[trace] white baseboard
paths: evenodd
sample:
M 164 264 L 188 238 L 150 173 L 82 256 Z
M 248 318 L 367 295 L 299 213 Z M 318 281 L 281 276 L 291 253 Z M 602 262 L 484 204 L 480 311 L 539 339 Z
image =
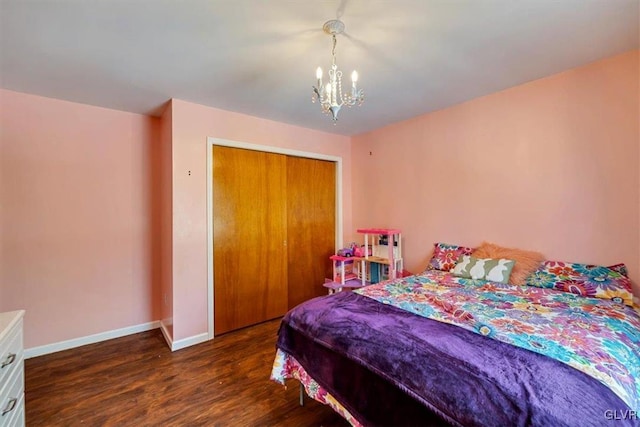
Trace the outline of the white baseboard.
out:
M 194 345 L 210 340 L 208 333 L 204 333 L 186 338 L 180 340 L 174 341 L 173 340 L 164 323 L 160 321 L 160 328 L 165 339 L 172 352 L 178 350 Z
M 164 321 L 160 321 L 160 329 L 163 335 L 166 342 L 171 350 L 173 351 L 172 346 L 173 342 L 172 338 L 172 334 L 170 334 Z
M 155 321 L 146 323 L 123 328 L 104 332 L 87 336 L 59 342 L 41 346 L 25 349 L 24 354 L 25 359 L 70 349 L 107 340 L 156 329 L 160 327 L 160 321 Z
M 196 335 L 176 341 L 174 341 L 171 347 L 173 351 L 179 350 L 187 347 L 202 343 L 209 340 L 209 336 L 208 333 L 201 333 L 203 334 Z

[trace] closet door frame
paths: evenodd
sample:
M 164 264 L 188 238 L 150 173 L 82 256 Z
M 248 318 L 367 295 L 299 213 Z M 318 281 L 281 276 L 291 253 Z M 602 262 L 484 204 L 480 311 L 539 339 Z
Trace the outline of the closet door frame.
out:
M 342 203 L 342 157 L 277 147 L 256 144 L 223 139 L 211 137 L 207 137 L 207 216 L 207 274 L 208 288 L 207 292 L 208 304 L 208 339 L 214 338 L 214 305 L 213 301 L 214 287 L 213 273 L 215 267 L 213 261 L 213 217 L 214 213 L 212 192 L 213 188 L 212 182 L 213 178 L 213 145 L 272 153 L 334 162 L 336 167 L 335 212 L 336 227 L 335 234 L 336 250 L 342 246 L 343 226 Z

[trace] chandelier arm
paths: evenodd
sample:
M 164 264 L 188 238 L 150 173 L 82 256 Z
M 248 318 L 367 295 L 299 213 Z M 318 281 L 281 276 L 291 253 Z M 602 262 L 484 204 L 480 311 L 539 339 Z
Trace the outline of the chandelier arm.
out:
M 312 86 L 315 97 L 312 97 L 312 102 L 315 102 L 316 100 L 316 99 L 321 103 L 324 101 L 322 96 L 319 90 L 314 86 Z

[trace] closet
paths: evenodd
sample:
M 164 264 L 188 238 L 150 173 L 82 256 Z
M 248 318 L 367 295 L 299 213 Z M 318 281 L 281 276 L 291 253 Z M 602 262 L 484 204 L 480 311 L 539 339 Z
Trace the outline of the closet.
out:
M 335 250 L 336 208 L 336 166 L 334 162 L 244 149 L 213 145 L 212 149 L 213 181 L 212 185 L 213 215 L 214 336 L 220 334 L 282 316 L 291 308 L 303 301 L 327 293 L 321 283 L 332 273 L 328 258 Z

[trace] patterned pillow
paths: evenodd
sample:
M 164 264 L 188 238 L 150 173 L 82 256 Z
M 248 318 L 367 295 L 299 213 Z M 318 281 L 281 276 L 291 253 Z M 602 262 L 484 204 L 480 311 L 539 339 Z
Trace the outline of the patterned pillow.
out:
M 472 248 L 442 243 L 434 243 L 434 252 L 427 269 L 430 270 L 434 269 L 444 271 L 450 271 L 455 266 L 457 261 L 461 255 L 469 255 L 473 252 Z
M 481 279 L 504 284 L 508 283 L 509 277 L 515 264 L 514 260 L 500 259 L 478 258 L 468 255 L 461 255 L 458 262 L 452 271 L 453 274 L 460 277 L 469 278 L 476 280 Z
M 554 261 L 545 261 L 526 281 L 526 285 L 547 288 L 554 288 L 561 291 L 568 292 L 583 296 L 607 299 L 632 306 L 633 302 L 632 286 L 630 279 L 619 272 L 607 267 L 602 266 Z
M 620 263 L 610 266 L 606 267 L 625 276 L 626 277 L 628 277 L 628 271 L 626 265 L 624 263 Z
M 527 277 L 536 270 L 545 259 L 543 254 L 533 251 L 524 250 L 516 248 L 510 248 L 504 247 L 488 242 L 483 242 L 473 253 L 474 256 L 480 258 L 505 259 L 514 260 L 516 263 L 510 276 L 509 283 L 517 285 L 524 285 Z

